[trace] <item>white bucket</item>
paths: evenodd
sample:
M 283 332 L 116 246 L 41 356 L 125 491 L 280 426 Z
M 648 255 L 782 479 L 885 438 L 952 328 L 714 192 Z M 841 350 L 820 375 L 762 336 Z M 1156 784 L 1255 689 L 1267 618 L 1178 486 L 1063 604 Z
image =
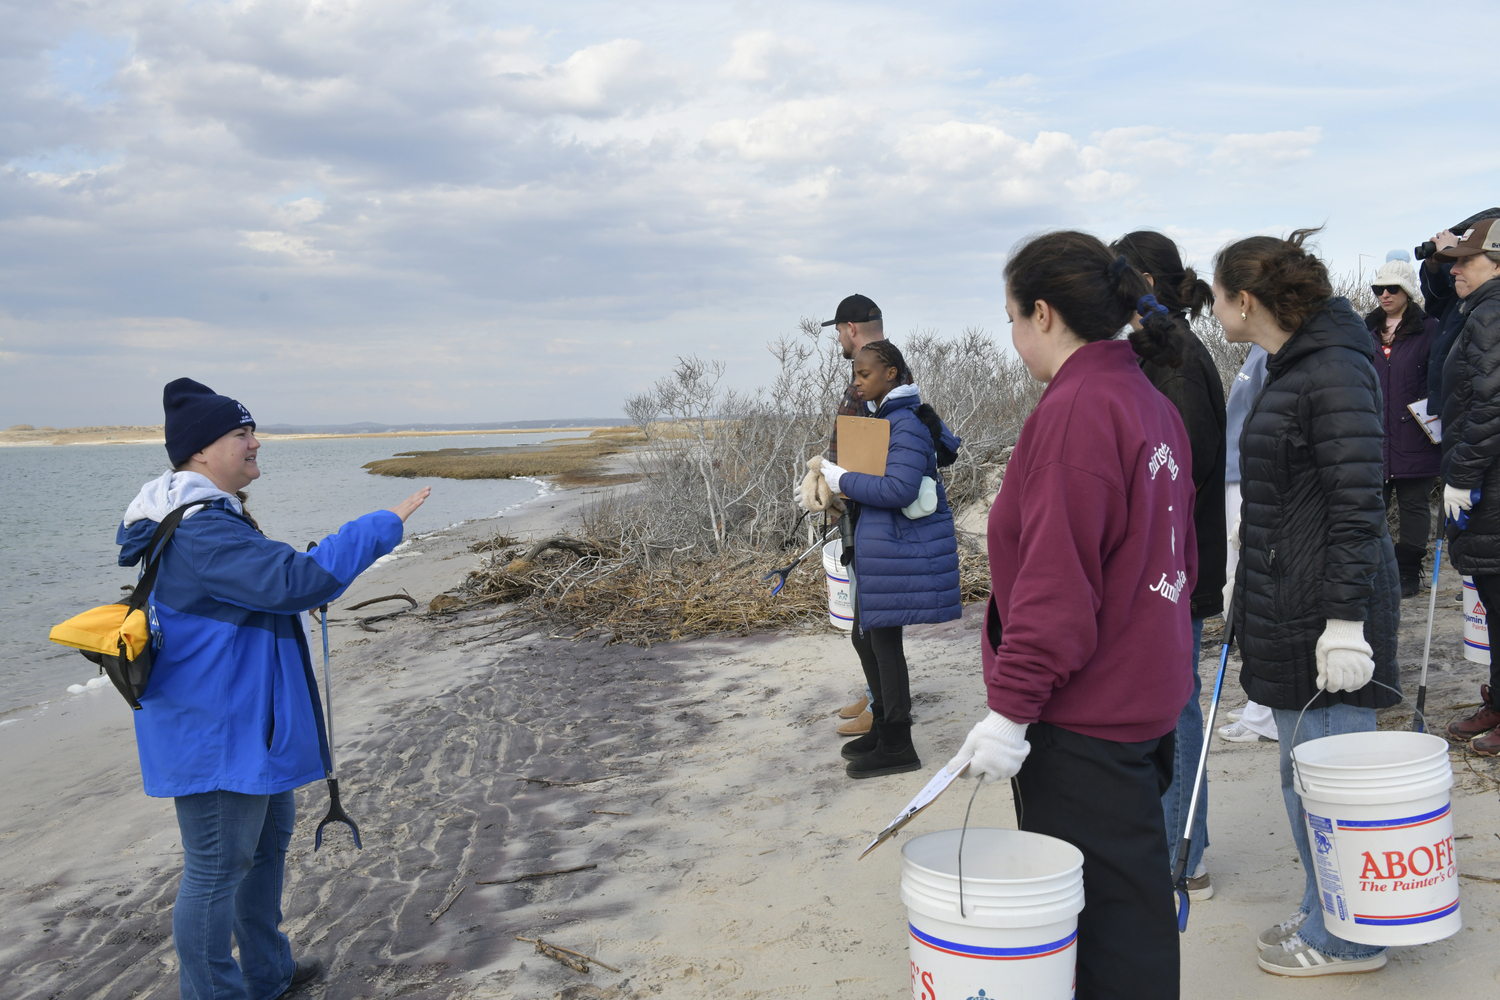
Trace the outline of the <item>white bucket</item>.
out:
M 848 568 L 842 565 L 842 539 L 835 538 L 823 546 L 823 561 L 829 592 L 829 619 L 831 625 L 849 631 L 853 628 L 852 588 Z
M 1464 609 L 1464 653 L 1467 660 L 1487 665 L 1490 663 L 1490 651 L 1487 624 L 1487 612 L 1480 600 L 1472 578 L 1465 575 L 1463 579 Z
M 960 911 L 958 868 L 959 830 L 945 830 L 914 838 L 903 847 L 902 900 L 908 910 L 912 1000 L 971 1000 L 976 997 L 1069 1000 L 1074 996 L 1078 914 L 1084 905 L 1081 851 L 1064 841 L 1044 835 L 1013 830 L 969 828 L 963 842 L 963 915 Z
M 1454 783 L 1447 742 L 1431 734 L 1395 731 L 1371 731 L 1324 737 L 1294 747 L 1294 782 L 1304 806 L 1326 928 L 1337 936 L 1358 943 L 1381 946 L 1426 944 L 1448 937 L 1462 928 L 1449 790 Z

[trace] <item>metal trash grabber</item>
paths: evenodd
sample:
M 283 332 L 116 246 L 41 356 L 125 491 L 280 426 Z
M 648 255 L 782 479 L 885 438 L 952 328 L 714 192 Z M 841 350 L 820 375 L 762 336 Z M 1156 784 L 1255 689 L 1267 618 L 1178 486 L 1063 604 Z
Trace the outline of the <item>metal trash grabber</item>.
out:
M 1425 732 L 1425 700 L 1430 651 L 1434 619 L 1443 540 L 1447 525 L 1451 523 L 1460 531 L 1466 529 L 1468 521 L 1468 513 L 1460 510 L 1459 518 L 1455 519 L 1445 518 L 1444 530 L 1437 533 L 1434 557 L 1433 577 L 1431 586 L 1424 653 L 1412 727 L 1413 732 Z M 1475 489 L 1470 492 L 1471 503 L 1475 504 L 1479 502 L 1481 494 L 1480 489 Z
M 362 849 L 358 826 L 347 814 L 342 807 L 339 794 L 333 721 L 332 693 L 327 615 L 329 606 L 325 604 L 319 608 L 322 632 L 324 685 L 327 706 L 326 713 L 330 770 L 327 779 L 330 797 L 330 805 L 328 813 L 315 829 L 315 852 L 320 849 L 324 826 L 336 822 L 343 823 L 350 828 L 356 849 Z M 316 547 L 317 542 L 309 542 L 308 551 Z
M 1192 795 L 1183 833 L 1179 840 L 1173 875 L 1173 886 L 1180 899 L 1178 914 L 1179 933 L 1185 933 L 1190 906 L 1187 884 L 1187 865 L 1192 839 L 1191 833 L 1198 806 L 1199 794 L 1205 778 L 1207 758 L 1220 701 L 1230 647 L 1233 641 L 1232 599 L 1224 611 L 1225 629 L 1223 645 L 1202 747 L 1192 788 Z
M 771 570 L 762 577 L 762 581 L 767 581 L 774 577 L 779 577 L 771 593 L 773 597 L 785 586 L 788 574 L 792 571 L 810 554 L 823 546 L 839 529 L 837 524 L 826 532 L 820 540 L 816 542 L 795 559 L 792 563 L 784 567 Z

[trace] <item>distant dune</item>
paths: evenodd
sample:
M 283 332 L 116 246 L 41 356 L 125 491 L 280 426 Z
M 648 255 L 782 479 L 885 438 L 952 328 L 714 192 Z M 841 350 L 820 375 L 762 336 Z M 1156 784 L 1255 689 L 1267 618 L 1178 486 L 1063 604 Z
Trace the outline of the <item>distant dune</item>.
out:
M 306 425 L 274 424 L 258 427 L 258 436 L 268 440 L 297 438 L 431 436 L 472 434 L 525 433 L 554 429 L 581 430 L 621 426 L 627 422 L 617 418 L 595 418 L 589 419 L 466 424 L 416 424 L 396 425 L 369 423 L 334 425 Z M 164 425 L 127 425 L 56 428 L 18 424 L 0 432 L 0 446 L 124 443 L 164 443 Z

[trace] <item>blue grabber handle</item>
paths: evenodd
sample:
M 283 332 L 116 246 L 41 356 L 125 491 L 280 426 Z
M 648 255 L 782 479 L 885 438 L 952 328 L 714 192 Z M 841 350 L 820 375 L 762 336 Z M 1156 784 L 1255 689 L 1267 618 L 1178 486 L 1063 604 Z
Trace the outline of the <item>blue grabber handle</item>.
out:
M 1462 530 L 1466 529 L 1468 520 L 1468 511 L 1461 510 L 1456 518 L 1451 519 L 1458 529 Z M 1481 490 L 1477 488 L 1470 490 L 1471 504 L 1476 504 L 1480 501 L 1481 495 Z

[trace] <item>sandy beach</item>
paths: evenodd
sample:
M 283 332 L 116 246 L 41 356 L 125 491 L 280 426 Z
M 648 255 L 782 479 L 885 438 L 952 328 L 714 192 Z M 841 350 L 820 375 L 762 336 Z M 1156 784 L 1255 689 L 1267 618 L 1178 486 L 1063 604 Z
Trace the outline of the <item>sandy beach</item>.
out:
M 285 925 L 296 950 L 321 955 L 330 970 L 300 995 L 317 998 L 901 997 L 908 990 L 907 937 L 899 893 L 901 836 L 860 862 L 858 852 L 949 756 L 983 710 L 975 605 L 959 622 L 907 630 L 922 772 L 857 782 L 845 778 L 832 713 L 856 691 L 857 664 L 843 633 L 758 636 L 637 648 L 530 636 L 497 643 L 455 621 L 408 614 L 363 633 L 340 607 L 405 589 L 422 603 L 456 584 L 478 560 L 467 545 L 498 530 L 522 536 L 566 524 L 590 493 L 578 489 L 411 543 L 363 576 L 332 612 L 334 695 L 344 805 L 362 826 L 362 852 L 335 826 L 315 854 L 312 834 L 328 803 L 321 783 L 298 792 L 299 817 L 286 871 Z M 181 865 L 172 802 L 142 795 L 128 707 L 109 689 L 58 702 L 0 729 L 0 994 L 13 998 L 176 997 L 170 914 Z M 1234 998 L 1453 995 L 1491 988 L 1500 976 L 1495 930 L 1500 909 L 1500 825 L 1496 764 L 1455 755 L 1454 820 L 1461 881 L 1465 930 L 1440 944 L 1397 950 L 1378 974 L 1289 982 L 1257 970 L 1253 934 L 1293 911 L 1303 883 L 1278 790 L 1276 746 L 1215 741 L 1210 759 L 1210 865 L 1217 895 L 1194 906 L 1182 953 L 1184 997 Z M 1462 659 L 1456 578 L 1443 574 L 1428 701 L 1436 725 L 1475 699 L 1484 668 Z M 1403 683 L 1415 692 L 1426 600 L 1403 602 Z M 960 825 L 972 786 L 962 783 L 908 828 L 910 836 Z M 581 974 L 537 953 L 515 936 L 542 937 L 620 968 Z M 1015 827 L 1008 788 L 980 789 L 971 825 Z M 591 864 L 579 872 L 490 886 L 485 881 Z M 1205 703 L 1217 661 L 1217 646 L 1204 653 Z M 1407 726 L 1409 708 L 1383 712 L 1383 726 Z M 1224 705 L 1244 703 L 1231 665 Z

